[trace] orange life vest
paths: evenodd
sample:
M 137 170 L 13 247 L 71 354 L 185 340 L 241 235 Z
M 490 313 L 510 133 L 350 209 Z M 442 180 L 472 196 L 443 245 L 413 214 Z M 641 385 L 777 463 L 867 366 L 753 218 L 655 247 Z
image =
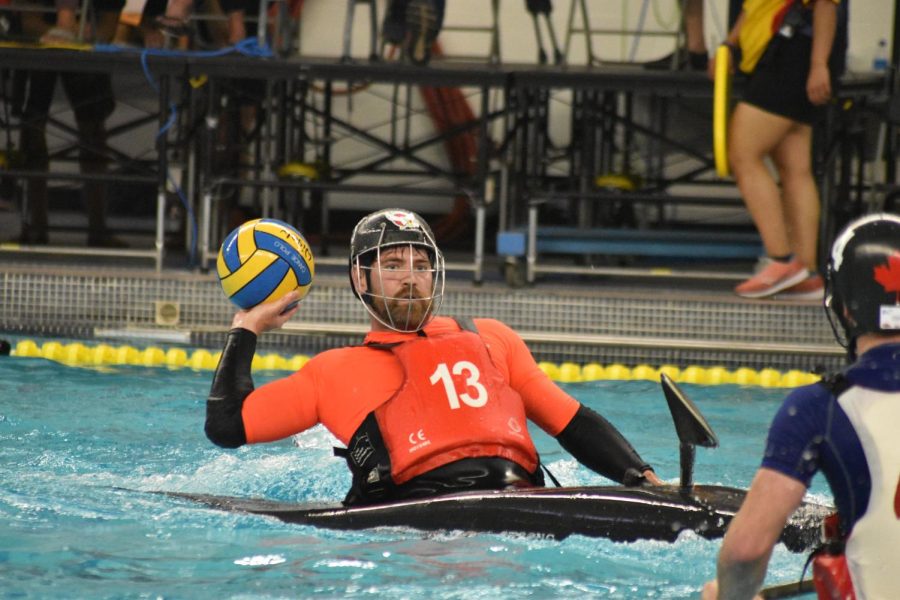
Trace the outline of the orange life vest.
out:
M 354 478 L 354 487 L 377 491 L 376 496 L 390 495 L 389 487 L 404 483 L 417 476 L 461 459 L 480 457 L 500 457 L 516 463 L 531 473 L 538 468 L 538 455 L 528 432 L 524 405 L 518 393 L 510 387 L 493 363 L 480 336 L 470 331 L 463 331 L 431 337 L 423 337 L 395 345 L 386 345 L 383 349 L 393 352 L 403 366 L 405 379 L 395 395 L 369 414 L 350 440 L 346 453 Z

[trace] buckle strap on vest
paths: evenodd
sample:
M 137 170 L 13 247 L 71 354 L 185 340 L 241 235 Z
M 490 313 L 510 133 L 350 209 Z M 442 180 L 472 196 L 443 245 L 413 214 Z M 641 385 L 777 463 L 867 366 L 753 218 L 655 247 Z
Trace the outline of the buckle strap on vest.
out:
M 464 317 L 458 318 L 454 317 L 453 319 L 457 324 L 461 330 L 479 334 L 479 332 L 475 324 L 473 319 L 469 317 Z
M 390 498 L 395 487 L 391 475 L 391 462 L 374 413 L 370 412 L 353 435 L 346 448 L 334 448 L 334 454 L 345 459 L 352 473 L 352 485 L 343 503 L 349 505 L 378 502 Z

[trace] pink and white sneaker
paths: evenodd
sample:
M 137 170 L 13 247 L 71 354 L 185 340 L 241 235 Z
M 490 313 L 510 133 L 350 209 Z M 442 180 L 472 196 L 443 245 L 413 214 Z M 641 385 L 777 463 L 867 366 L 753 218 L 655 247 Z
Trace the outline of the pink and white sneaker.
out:
M 810 273 L 799 260 L 795 259 L 787 263 L 773 260 L 764 256 L 759 263 L 761 267 L 755 275 L 734 288 L 735 293 L 739 296 L 746 298 L 761 298 L 770 296 L 800 283 L 810 277 Z
M 821 276 L 814 273 L 799 283 L 776 294 L 776 299 L 821 301 L 824 297 L 824 281 Z

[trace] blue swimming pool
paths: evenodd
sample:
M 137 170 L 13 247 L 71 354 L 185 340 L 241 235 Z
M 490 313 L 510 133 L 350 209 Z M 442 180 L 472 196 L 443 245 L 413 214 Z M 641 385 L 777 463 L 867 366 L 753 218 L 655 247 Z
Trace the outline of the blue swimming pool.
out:
M 214 447 L 203 436 L 204 404 L 212 373 L 180 369 L 125 367 L 94 369 L 67 367 L 41 358 L 0 358 L 0 577 L 4 598 L 396 598 L 469 599 L 521 597 L 695 598 L 703 582 L 712 576 L 719 542 L 685 534 L 674 544 L 644 541 L 626 545 L 576 536 L 560 541 L 522 536 L 452 532 L 431 534 L 408 530 L 337 532 L 290 525 L 266 518 L 224 513 L 150 493 L 157 489 L 297 500 L 340 500 L 349 481 L 343 461 L 332 457 L 332 437 L 321 427 L 290 441 L 229 451 Z M 699 482 L 747 486 L 757 465 L 766 427 L 785 390 L 731 386 L 682 386 L 704 412 L 723 444 L 716 450 L 699 450 L 695 478 Z M 615 423 L 667 481 L 677 481 L 677 440 L 658 384 L 644 381 L 569 384 L 568 391 Z M 544 460 L 564 485 L 609 483 L 580 466 L 543 433 L 535 436 Z M 805 558 L 777 547 L 767 583 L 797 580 Z M 823 482 L 817 482 L 812 498 L 829 503 Z

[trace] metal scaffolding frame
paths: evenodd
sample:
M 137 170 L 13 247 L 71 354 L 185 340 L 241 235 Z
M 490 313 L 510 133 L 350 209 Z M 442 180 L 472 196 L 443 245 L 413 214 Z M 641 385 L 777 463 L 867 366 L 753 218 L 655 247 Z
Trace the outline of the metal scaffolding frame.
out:
M 218 245 L 215 203 L 219 192 L 230 185 L 257 189 L 265 215 L 275 215 L 297 201 L 288 195 L 307 194 L 320 204 L 323 264 L 343 261 L 327 257 L 329 194 L 343 192 L 381 197 L 463 199 L 474 222 L 472 261 L 450 266 L 472 272 L 475 282 L 481 282 L 488 235 L 487 219 L 496 215 L 500 232 L 528 225 L 534 201 L 561 196 L 573 203 L 578 229 L 591 229 L 596 202 L 610 198 L 610 192 L 596 187 L 595 176 L 615 169 L 628 170 L 636 138 L 646 139 L 645 186 L 626 200 L 630 202 L 675 203 L 685 200 L 666 190 L 675 183 L 696 180 L 711 169 L 708 144 L 695 147 L 669 134 L 667 107 L 674 101 L 706 102 L 711 94 L 709 82 L 699 73 L 643 70 L 638 66 L 586 67 L 436 62 L 427 67 L 384 61 L 352 61 L 313 57 L 265 58 L 234 55 L 222 56 L 141 54 L 137 52 L 108 53 L 0 47 L 0 62 L 13 69 L 117 72 L 147 70 L 158 80 L 159 130 L 166 128 L 170 103 L 180 101 L 182 118 L 178 126 L 156 137 L 155 171 L 147 178 L 157 185 L 154 247 L 148 251 L 5 246 L 1 250 L 25 252 L 58 252 L 151 258 L 159 271 L 165 259 L 165 217 L 169 162 L 175 154 L 183 162 L 188 201 L 198 216 L 196 268 L 207 269 Z M 217 173 L 212 160 L 224 83 L 238 77 L 263 83 L 251 178 Z M 399 133 L 408 115 L 412 87 L 469 89 L 480 98 L 471 118 L 415 141 Z M 393 109 L 388 134 L 374 132 L 336 114 L 336 86 L 349 90 L 375 85 L 390 86 Z M 466 173 L 438 164 L 424 153 L 456 137 L 473 134 L 478 143 L 470 158 L 475 166 Z M 553 94 L 561 91 L 571 96 L 571 140 L 555 149 L 549 138 L 549 107 Z M 357 165 L 336 165 L 331 146 L 341 136 L 363 141 L 375 150 Z M 829 207 L 843 201 L 837 194 L 859 194 L 859 184 L 846 184 L 851 171 L 823 161 L 823 174 L 838 176 L 840 184 L 826 188 Z M 844 92 L 857 100 L 886 92 L 884 75 L 850 80 Z M 828 133 L 829 161 L 841 157 L 850 166 L 856 138 Z M 690 157 L 699 165 L 672 176 L 661 161 L 669 151 Z M 371 183 L 383 175 L 440 181 L 438 187 Z M 314 176 L 278 175 L 290 162 L 317 169 Z M 635 116 L 634 99 L 646 99 L 649 107 L 645 123 Z M 14 177 L 33 177 L 39 174 L 8 171 Z M 397 160 L 407 164 L 402 170 L 390 166 Z M 194 88 L 187 81 L 206 82 Z

